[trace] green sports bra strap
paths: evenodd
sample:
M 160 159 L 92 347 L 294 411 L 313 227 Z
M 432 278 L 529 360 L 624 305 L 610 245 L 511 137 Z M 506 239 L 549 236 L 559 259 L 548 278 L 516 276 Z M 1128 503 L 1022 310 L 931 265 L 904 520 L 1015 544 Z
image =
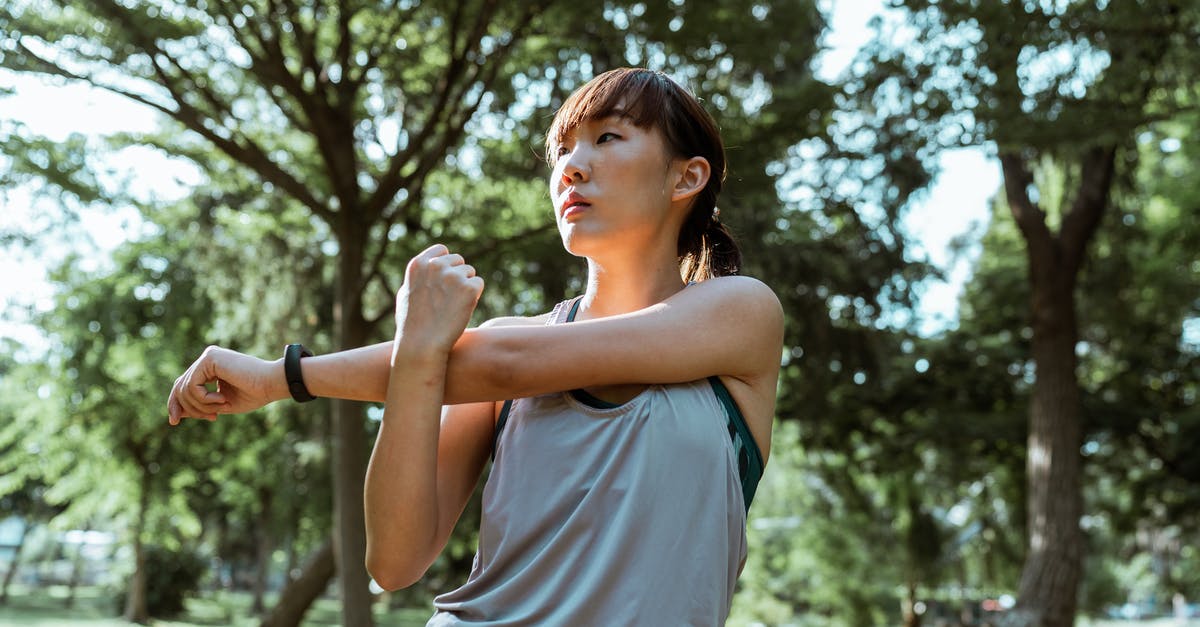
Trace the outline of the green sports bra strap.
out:
M 726 387 L 717 376 L 710 376 L 708 380 L 726 416 L 727 426 L 738 467 L 738 473 L 742 488 L 745 507 L 748 512 L 764 470 L 764 464 L 761 452 L 738 405 Z
M 510 399 L 505 401 L 495 424 L 494 434 L 493 438 L 492 455 L 494 461 L 500 435 L 508 419 L 514 401 Z
M 573 322 L 578 312 L 582 296 L 578 296 L 570 301 L 570 309 L 568 314 L 564 322 Z

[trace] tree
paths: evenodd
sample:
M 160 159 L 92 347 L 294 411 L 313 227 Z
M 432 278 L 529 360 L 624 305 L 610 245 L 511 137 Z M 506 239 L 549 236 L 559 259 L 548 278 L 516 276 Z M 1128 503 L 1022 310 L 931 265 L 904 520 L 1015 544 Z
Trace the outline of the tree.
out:
M 1199 233 L 1188 215 L 1194 211 L 1196 177 L 1189 165 L 1197 157 L 1197 145 L 1190 135 L 1197 122 L 1194 112 L 1152 125 L 1139 135 L 1131 173 L 1116 188 L 1114 224 L 1097 238 L 1097 253 L 1080 281 L 1095 298 L 1083 298 L 1082 351 L 1084 403 L 1090 417 L 1084 448 L 1095 479 L 1088 495 L 1097 508 L 1090 525 L 1100 541 L 1110 540 L 1118 568 L 1108 565 L 1129 599 L 1148 592 L 1119 575 L 1133 562 L 1153 564 L 1149 579 L 1161 603 L 1177 592 L 1193 599 L 1200 591 L 1194 573 L 1194 553 L 1186 548 L 1200 530 L 1200 493 L 1196 489 L 1200 469 L 1184 451 L 1194 449 L 1200 436 L 1194 389 L 1200 346 L 1188 330 L 1200 312 L 1195 296 L 1200 290 L 1194 270 Z
M 22 432 L 31 417 L 32 408 L 38 406 L 38 394 L 49 392 L 39 383 L 45 380 L 42 367 L 13 358 L 19 352 L 16 341 L 1 338 L 2 356 L 0 360 L 0 414 L 3 418 L 3 426 L 0 431 L 0 511 L 5 516 L 20 516 L 22 520 L 22 531 L 0 584 L 0 606 L 8 602 L 9 588 L 21 564 L 21 560 L 31 527 L 52 519 L 62 509 L 49 504 L 45 498 L 48 480 L 40 465 L 27 463 L 31 454 L 37 455 L 36 444 L 25 440 Z
M 22 442 L 49 480 L 46 499 L 66 507 L 60 516 L 65 524 L 84 522 L 97 516 L 126 522 L 135 561 L 125 611 L 126 620 L 145 623 L 149 620 L 146 591 L 145 548 L 152 534 L 161 540 L 196 533 L 171 486 L 196 446 L 177 438 L 162 438 L 159 385 L 168 385 L 183 362 L 177 351 L 200 340 L 203 329 L 192 325 L 173 325 L 168 322 L 177 318 L 195 319 L 205 306 L 190 275 L 167 263 L 160 247 L 131 247 L 116 259 L 115 272 L 92 277 L 78 269 L 76 259 L 69 259 L 54 275 L 65 287 L 59 294 L 58 306 L 38 320 L 58 348 L 49 360 L 48 392 L 43 402 L 28 407 L 20 424 Z M 130 511 L 112 495 L 119 494 L 136 504 Z M 106 491 L 95 490 L 95 477 L 106 477 Z
M 1077 281 L 1102 218 L 1110 210 L 1110 196 L 1122 154 L 1137 130 L 1153 119 L 1172 116 L 1182 105 L 1177 87 L 1189 85 L 1198 17 L 1193 7 L 1173 1 L 1111 4 L 1006 2 L 978 6 L 969 2 L 897 2 L 903 9 L 903 26 L 913 37 L 894 46 L 882 37 L 872 47 L 857 90 L 864 110 L 888 112 L 926 122 L 907 134 L 912 142 L 900 155 L 928 155 L 930 147 L 987 144 L 995 147 L 1004 171 L 1006 199 L 1025 243 L 1030 300 L 1031 353 L 1037 372 L 1031 391 L 1027 460 L 1029 544 L 1020 586 L 1017 622 L 1033 625 L 1073 625 L 1084 548 L 1079 523 L 1083 505 L 1079 451 L 1083 433 L 1076 351 L 1078 339 Z M 1060 187 L 1046 187 L 1043 175 L 1052 162 L 1065 176 Z

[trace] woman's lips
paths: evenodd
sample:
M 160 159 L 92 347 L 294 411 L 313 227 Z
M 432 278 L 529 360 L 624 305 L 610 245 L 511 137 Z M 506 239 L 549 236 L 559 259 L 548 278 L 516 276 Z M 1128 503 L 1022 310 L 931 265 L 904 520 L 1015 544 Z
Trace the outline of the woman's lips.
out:
M 566 193 L 561 205 L 562 209 L 561 213 L 563 220 L 571 216 L 577 214 L 583 210 L 591 206 L 587 198 L 572 189 Z
M 579 214 L 591 206 L 590 203 L 582 202 L 576 202 L 566 206 L 562 213 L 562 218 L 565 220 L 569 219 Z

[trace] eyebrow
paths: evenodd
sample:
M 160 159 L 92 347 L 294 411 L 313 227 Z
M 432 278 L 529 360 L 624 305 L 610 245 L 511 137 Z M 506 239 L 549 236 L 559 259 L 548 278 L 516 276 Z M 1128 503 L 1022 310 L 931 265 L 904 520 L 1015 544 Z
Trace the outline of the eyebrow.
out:
M 579 125 L 589 123 L 598 123 L 613 119 L 620 120 L 636 126 L 637 119 L 633 114 L 626 110 L 617 108 L 606 113 L 583 119 L 579 123 L 568 128 L 561 129 L 558 135 L 557 140 L 559 143 L 569 135 L 573 133 Z
M 569 128 L 561 128 L 556 134 L 553 145 L 561 146 L 566 138 L 575 132 L 576 128 L 581 124 L 592 122 L 601 122 L 613 118 L 624 121 L 632 125 L 637 126 L 637 118 L 629 111 L 623 108 L 617 107 L 605 113 L 580 120 L 578 124 L 574 125 Z
M 605 120 L 611 118 L 615 118 L 627 121 L 632 123 L 636 121 L 635 116 L 626 109 L 616 108 L 605 114 L 595 118 L 595 120 Z

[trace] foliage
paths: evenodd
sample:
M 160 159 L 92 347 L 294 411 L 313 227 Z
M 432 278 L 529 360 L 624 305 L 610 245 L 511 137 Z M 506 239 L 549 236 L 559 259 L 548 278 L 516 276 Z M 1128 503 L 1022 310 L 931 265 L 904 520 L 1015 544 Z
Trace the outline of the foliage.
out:
M 1022 233 L 999 198 L 960 306 L 959 327 L 933 338 L 912 331 L 913 290 L 933 272 L 909 251 L 899 221 L 932 178 L 939 149 L 969 145 L 1021 155 L 1051 226 L 1057 226 L 1083 170 L 1072 160 L 1099 141 L 1120 144 L 1112 206 L 1079 278 L 1080 352 L 1089 555 L 1082 608 L 1171 588 L 1196 597 L 1198 503 L 1196 381 L 1197 260 L 1196 189 L 1195 49 L 1179 43 L 1196 24 L 1195 8 L 1176 2 L 903 2 L 879 21 L 880 34 L 839 86 L 820 83 L 810 72 L 824 23 L 813 2 L 541 3 L 449 2 L 17 2 L 0 6 L 0 66 L 100 85 L 160 112 L 160 132 L 50 141 L 15 123 L 0 123 L 5 162 L 0 185 L 35 184 L 64 209 L 8 241 L 38 242 L 70 232 L 79 207 L 136 208 L 147 227 L 106 265 L 71 257 L 56 271 L 56 306 L 39 320 L 53 344 L 44 363 L 17 363 L 0 350 L 0 506 L 48 502 L 61 527 L 101 519 L 131 534 L 138 528 L 133 503 L 146 494 L 145 539 L 170 551 L 201 551 L 235 573 L 258 569 L 264 540 L 289 555 L 289 569 L 331 532 L 332 469 L 356 463 L 332 456 L 329 406 L 280 404 L 252 415 L 165 432 L 161 410 L 168 385 L 204 344 L 218 343 L 269 358 L 294 337 L 321 351 L 384 337 L 405 259 L 436 240 L 462 251 L 489 283 L 477 315 L 533 314 L 582 287 L 580 264 L 564 258 L 549 220 L 540 143 L 551 112 L 573 88 L 604 69 L 631 63 L 664 69 L 696 90 L 721 123 L 731 159 L 721 212 L 746 244 L 747 271 L 777 288 L 788 322 L 774 451 L 750 519 L 750 554 L 734 608 L 734 623 L 893 624 L 909 588 L 922 598 L 1013 592 L 1025 554 L 1026 413 L 1035 380 Z M 102 158 L 129 146 L 148 146 L 196 165 L 201 180 L 178 202 L 137 196 Z M 478 512 L 472 504 L 443 557 L 404 599 L 417 604 L 461 580 L 471 563 Z M 348 436 L 369 444 L 374 424 Z
M 173 618 L 178 616 L 185 610 L 184 601 L 198 590 L 199 585 L 207 570 L 208 565 L 203 557 L 196 552 L 184 549 L 170 550 L 151 544 L 146 551 L 146 569 L 154 575 L 147 580 L 147 595 L 149 615 L 158 618 Z M 129 591 L 124 591 L 117 599 L 117 611 L 121 610 Z
M 899 243 L 858 218 L 851 202 L 781 203 L 776 183 L 791 148 L 799 139 L 824 133 L 833 90 L 812 78 L 810 64 L 823 23 L 813 3 L 767 3 L 751 8 L 736 2 L 651 7 L 635 2 L 600 5 L 467 3 L 358 4 L 229 3 L 179 4 L 60 1 L 35 12 L 32 2 L 9 3 L 0 13 L 4 67 L 95 84 L 143 103 L 173 121 L 162 133 L 114 138 L 117 145 L 146 144 L 197 163 L 209 181 L 172 217 L 150 203 L 140 203 L 146 218 L 186 235 L 168 259 L 193 269 L 223 268 L 226 276 L 196 283 L 212 305 L 204 338 L 252 350 L 278 346 L 280 333 L 309 334 L 318 349 L 365 341 L 387 318 L 403 262 L 435 239 L 462 250 L 490 281 L 479 315 L 535 313 L 579 286 L 580 266 L 564 263 L 545 216 L 544 170 L 534 156 L 549 114 L 570 90 L 604 69 L 631 62 L 665 69 L 698 91 L 721 120 L 732 157 L 723 213 L 750 243 L 764 242 L 748 256 L 750 271 L 802 298 L 811 310 L 848 293 L 869 312 L 901 260 Z M 250 516 L 212 501 L 213 481 L 182 471 L 178 481 L 197 511 L 210 512 L 217 522 Z M 17 170 L 90 202 L 92 185 L 70 187 L 37 168 L 48 159 L 17 162 Z M 214 466 L 213 474 L 228 481 L 267 484 L 235 463 Z M 274 443 L 280 434 L 249 430 L 230 442 Z M 810 347 L 812 370 L 819 372 L 828 348 Z M 252 504 L 255 488 L 230 493 L 235 502 Z M 3 141 L 17 147 L 38 139 L 11 133 Z M 226 459 L 229 450 L 215 443 L 209 459 Z M 283 303 L 301 303 L 294 317 L 283 316 Z M 251 459 L 265 449 L 251 448 L 231 458 Z M 335 461 L 353 477 L 356 460 Z M 805 377 L 793 376 L 788 386 L 808 385 Z M 820 276 L 837 275 L 827 290 Z M 813 277 L 795 285 L 797 272 Z

